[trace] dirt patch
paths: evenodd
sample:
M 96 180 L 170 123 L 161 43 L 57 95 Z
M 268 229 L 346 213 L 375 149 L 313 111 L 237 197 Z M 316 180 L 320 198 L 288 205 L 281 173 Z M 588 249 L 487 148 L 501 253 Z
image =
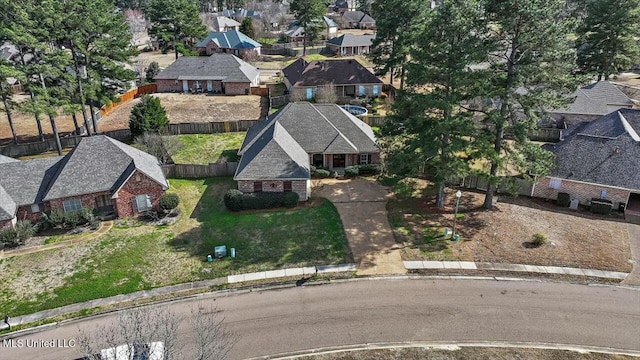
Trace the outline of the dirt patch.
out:
M 573 211 L 561 209 L 551 202 L 523 197 L 514 198 L 499 196 L 499 202 L 490 210 L 481 209 L 485 194 L 463 190 L 456 223 L 456 232 L 461 235 L 462 241 L 455 242 L 447 240 L 442 236 L 444 228 L 452 229 L 454 221 L 455 190 L 448 189 L 444 209 L 435 208 L 433 196 L 391 201 L 389 206 L 391 223 L 397 239 L 404 242 L 403 259 L 408 260 L 456 260 L 575 267 L 627 272 L 631 270 L 629 240 L 626 224 L 617 219 L 597 217 L 585 210 Z M 529 246 L 535 233 L 546 234 L 547 243 L 538 247 Z
M 138 55 L 133 61 L 136 62 L 142 67 L 146 69 L 150 63 L 154 61 L 157 62 L 160 68 L 163 69 L 167 67 L 172 64 L 175 60 L 175 53 L 171 52 L 164 54 L 160 51 L 153 51 L 151 52 L 143 52 Z
M 2 285 L 0 293 L 2 297 L 12 294 L 11 298 L 16 299 L 33 300 L 43 294 L 48 294 L 52 290 L 62 286 L 66 278 L 83 268 L 79 261 L 92 252 L 98 243 L 94 242 L 90 244 L 84 244 L 62 249 L 41 252 L 27 256 L 19 256 L 0 260 L 0 272 L 5 280 Z
M 209 96 L 202 94 L 198 95 L 184 94 L 158 93 L 153 95 L 159 98 L 166 110 L 170 123 L 197 122 L 217 122 L 241 120 L 255 120 L 260 119 L 263 112 L 261 97 L 252 95 L 234 96 Z M 99 122 L 99 129 L 104 131 L 128 128 L 129 117 L 131 110 L 140 100 L 136 99 L 118 107 Z

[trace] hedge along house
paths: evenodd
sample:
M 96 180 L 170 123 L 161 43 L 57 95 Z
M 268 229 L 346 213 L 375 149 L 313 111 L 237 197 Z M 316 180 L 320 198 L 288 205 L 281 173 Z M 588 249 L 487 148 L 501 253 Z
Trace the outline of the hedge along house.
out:
M 585 122 L 565 131 L 564 139 L 549 148 L 556 156 L 554 168 L 548 177 L 538 178 L 532 190 L 532 196 L 556 200 L 559 192 L 569 193 L 571 199 L 577 199 L 582 205 L 589 205 L 592 198 L 599 198 L 611 200 L 614 209 L 625 208 L 625 218 L 638 223 L 640 218 L 640 110 L 620 109 L 591 122 Z
M 310 166 L 340 171 L 348 166 L 380 162 L 380 151 L 371 127 L 347 112 L 335 104 L 312 104 L 305 102 L 290 103 L 275 113 L 260 121 L 249 129 L 238 153 L 241 157 L 234 179 L 238 182 L 238 189 L 245 193 L 265 191 L 296 191 L 302 200 L 306 200 L 310 195 Z
M 20 161 L 0 161 L 0 227 L 14 226 L 17 220 L 39 220 L 43 212 L 58 210 L 69 212 L 91 207 L 100 217 L 127 217 L 157 207 L 159 198 L 168 188 L 168 183 L 157 159 L 153 156 L 106 136 L 100 135 L 83 138 L 73 150 L 63 157 L 58 157 Z
M 158 92 L 204 92 L 231 95 L 248 95 L 252 86 L 258 86 L 260 77 L 259 70 L 232 54 L 214 54 L 207 57 L 180 57 L 155 77 Z
M 320 88 L 329 86 L 334 87 L 339 98 L 353 98 L 359 96 L 377 97 L 381 95 L 383 82 L 366 68 L 357 61 L 352 59 L 329 60 L 306 62 L 303 58 L 299 58 L 282 70 L 284 77 L 284 82 L 289 92 L 299 98 L 310 100 L 314 98 Z

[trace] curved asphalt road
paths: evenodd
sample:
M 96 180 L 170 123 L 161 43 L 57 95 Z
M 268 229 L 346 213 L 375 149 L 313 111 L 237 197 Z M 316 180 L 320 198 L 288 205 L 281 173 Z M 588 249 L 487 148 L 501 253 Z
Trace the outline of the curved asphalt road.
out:
M 209 296 L 161 305 L 181 314 L 188 314 L 191 307 L 197 304 L 215 304 L 225 317 L 227 326 L 239 334 L 240 338 L 232 353 L 232 358 L 244 358 L 313 348 L 377 342 L 426 341 L 521 341 L 595 346 L 640 351 L 640 290 L 620 287 L 589 286 L 561 283 L 481 280 L 464 280 L 400 279 L 396 280 L 364 280 L 218 296 Z M 0 342 L 0 359 L 73 359 L 76 354 L 73 349 L 45 349 L 5 348 Z M 72 339 L 80 328 L 90 328 L 114 319 L 114 314 L 85 320 L 24 337 L 20 339 Z M 188 347 L 189 337 L 182 340 Z

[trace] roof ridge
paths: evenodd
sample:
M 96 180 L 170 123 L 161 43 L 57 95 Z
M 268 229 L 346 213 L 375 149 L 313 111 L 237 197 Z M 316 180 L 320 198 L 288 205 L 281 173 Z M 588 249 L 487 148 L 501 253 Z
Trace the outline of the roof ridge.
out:
M 617 111 L 617 113 L 621 122 L 625 130 L 631 137 L 635 142 L 640 142 L 640 137 L 620 111 Z
M 331 146 L 338 136 L 342 137 L 354 150 L 358 151 L 358 148 L 340 131 L 332 122 L 327 119 L 325 115 L 320 112 L 317 108 L 317 107 L 312 104 L 311 105 L 312 107 L 330 126 L 336 130 L 338 134 L 325 149 L 325 150 Z
M 286 108 L 290 107 L 293 103 L 289 103 L 286 105 L 281 109 L 272 115 L 276 115 L 270 120 L 268 115 L 265 119 L 265 121 L 269 121 L 269 123 L 259 132 L 258 132 L 244 148 L 243 147 L 244 151 L 239 151 L 239 155 L 241 156 L 256 142 L 258 138 L 260 138 L 269 127 L 273 125 L 281 115 Z

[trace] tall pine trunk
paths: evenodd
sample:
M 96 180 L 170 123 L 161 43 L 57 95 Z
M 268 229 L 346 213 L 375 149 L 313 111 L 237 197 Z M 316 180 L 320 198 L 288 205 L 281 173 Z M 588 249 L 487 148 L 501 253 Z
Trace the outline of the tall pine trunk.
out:
M 76 135 L 80 135 L 80 129 L 77 120 L 76 113 L 74 112 L 75 113 L 71 114 L 74 125 L 74 134 Z
M 88 118 L 86 112 L 84 95 L 83 91 L 81 78 L 77 55 L 73 42 L 70 42 L 70 48 L 74 64 L 75 72 L 77 83 L 77 87 L 80 99 L 81 104 L 81 110 L 85 127 L 87 132 L 87 136 L 90 136 L 91 134 L 88 122 Z
M 38 133 L 40 140 L 40 141 L 44 142 L 45 140 L 41 121 L 38 112 L 34 110 L 34 117 L 37 125 Z M 33 104 L 35 103 L 35 99 L 33 91 L 31 90 L 31 86 L 28 81 L 26 83 L 28 91 L 30 96 L 30 100 Z M 26 67 L 26 62 L 24 56 L 23 48 L 21 46 L 20 49 L 20 59 L 23 66 L 24 67 Z
M 303 38 L 303 55 L 302 55 L 303 57 L 306 56 L 307 37 L 305 33 L 305 36 Z
M 8 99 L 7 95 L 4 91 L 4 89 L 0 89 L 0 92 L 2 92 L 2 97 L 3 103 L 7 117 L 9 125 L 12 135 L 12 137 L 14 144 L 18 144 L 18 142 L 14 126 Z M 0 83 L 0 88 L 3 87 Z
M 59 156 L 62 156 L 62 149 L 60 140 L 56 124 L 55 119 L 53 115 L 49 114 L 49 118 L 54 136 L 56 142 L 56 146 L 57 150 Z
M 97 121 L 95 117 L 95 109 L 93 105 L 93 101 L 91 100 L 89 100 L 89 105 L 91 118 L 93 126 L 94 132 L 94 134 L 98 134 L 98 130 Z
M 504 136 L 504 124 L 502 121 L 496 128 L 496 136 L 494 144 L 494 151 L 499 155 L 502 148 L 502 144 Z M 490 209 L 493 205 L 493 199 L 496 188 L 493 181 L 489 181 L 489 184 L 486 192 L 485 199 L 483 204 L 483 208 Z M 496 161 L 491 162 L 490 174 L 490 178 L 494 180 L 497 175 L 498 165 Z

